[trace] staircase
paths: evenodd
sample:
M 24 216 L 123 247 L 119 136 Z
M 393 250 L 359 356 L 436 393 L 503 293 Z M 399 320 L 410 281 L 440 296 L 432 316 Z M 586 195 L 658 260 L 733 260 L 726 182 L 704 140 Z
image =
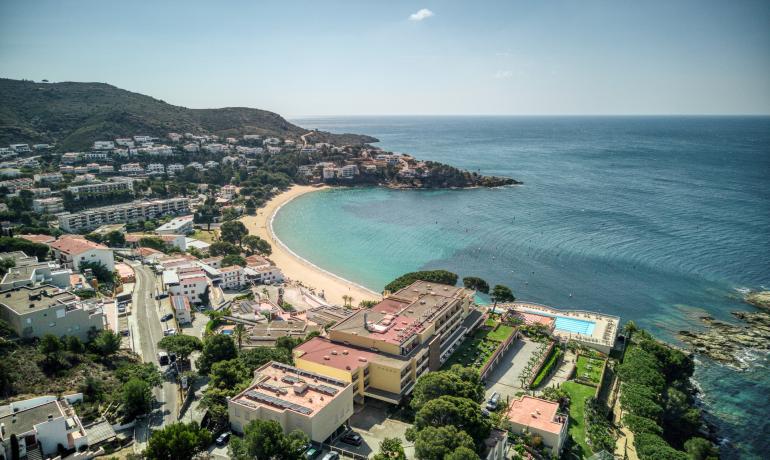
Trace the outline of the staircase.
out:
M 36 444 L 33 449 L 28 447 L 26 453 L 26 457 L 24 457 L 28 460 L 43 460 L 43 455 L 39 444 Z

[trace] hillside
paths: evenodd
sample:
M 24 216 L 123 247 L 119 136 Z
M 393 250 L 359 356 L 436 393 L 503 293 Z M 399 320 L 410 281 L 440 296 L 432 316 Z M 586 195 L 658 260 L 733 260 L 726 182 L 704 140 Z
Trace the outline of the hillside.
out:
M 61 150 L 87 149 L 95 140 L 105 140 L 136 135 L 164 136 L 169 132 L 225 135 L 257 134 L 287 138 L 298 138 L 309 131 L 289 122 L 276 113 L 251 108 L 233 107 L 214 109 L 191 109 L 172 105 L 157 99 L 102 83 L 65 82 L 61 83 L 37 83 L 25 80 L 0 79 L 0 145 L 4 146 L 13 143 L 56 143 Z M 308 137 L 309 141 L 334 143 L 339 145 L 371 143 L 378 140 L 369 136 L 317 132 Z

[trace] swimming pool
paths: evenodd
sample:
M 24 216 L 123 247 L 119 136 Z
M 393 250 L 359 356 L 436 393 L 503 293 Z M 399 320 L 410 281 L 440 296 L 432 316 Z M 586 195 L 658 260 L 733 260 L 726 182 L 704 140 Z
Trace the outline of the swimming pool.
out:
M 555 329 L 560 331 L 591 336 L 595 326 L 595 322 L 581 319 L 556 315 L 536 310 L 526 310 L 528 313 L 555 318 L 554 327 Z

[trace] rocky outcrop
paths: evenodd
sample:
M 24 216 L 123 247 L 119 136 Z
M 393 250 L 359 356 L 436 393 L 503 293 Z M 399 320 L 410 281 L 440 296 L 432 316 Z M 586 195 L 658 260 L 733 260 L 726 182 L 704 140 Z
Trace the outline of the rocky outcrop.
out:
M 770 352 L 770 313 L 764 312 L 733 312 L 732 315 L 742 322 L 734 324 L 717 320 L 710 316 L 704 316 L 700 319 L 707 325 L 706 330 L 702 332 L 680 331 L 679 338 L 690 346 L 694 352 L 704 355 L 724 364 L 740 369 L 748 368 L 750 364 L 743 358 L 748 351 Z
M 748 294 L 743 298 L 746 302 L 758 308 L 770 311 L 770 291 L 755 291 Z

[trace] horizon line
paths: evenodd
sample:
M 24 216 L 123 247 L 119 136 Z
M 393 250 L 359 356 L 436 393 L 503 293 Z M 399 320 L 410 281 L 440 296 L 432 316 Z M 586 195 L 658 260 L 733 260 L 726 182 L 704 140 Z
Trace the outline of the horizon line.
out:
M 612 113 L 602 114 L 560 114 L 556 113 L 548 114 L 521 114 L 469 113 L 433 114 L 429 113 L 421 114 L 399 114 L 395 113 L 377 114 L 318 114 L 288 115 L 284 116 L 287 120 L 291 120 L 315 118 L 333 118 L 348 117 L 352 118 L 359 117 L 363 118 L 386 117 L 523 117 L 539 117 L 543 118 L 554 117 L 572 117 L 576 118 L 583 117 L 602 117 L 606 118 L 613 117 L 719 117 L 770 117 L 770 112 L 766 113 L 639 113 L 617 114 Z

